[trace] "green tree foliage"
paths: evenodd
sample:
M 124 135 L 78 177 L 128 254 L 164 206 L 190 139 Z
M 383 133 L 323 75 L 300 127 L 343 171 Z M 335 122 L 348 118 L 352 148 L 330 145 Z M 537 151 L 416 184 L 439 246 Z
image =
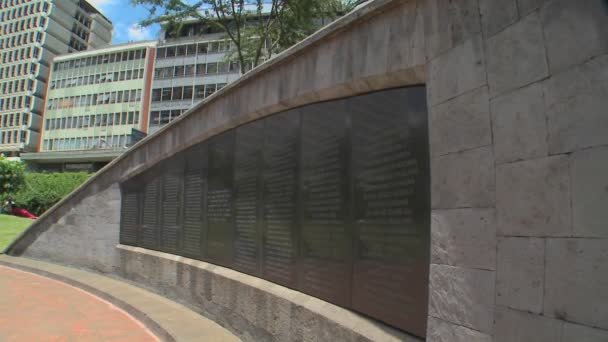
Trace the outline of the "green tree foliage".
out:
M 170 31 L 179 31 L 184 21 L 194 19 L 222 30 L 233 43 L 235 49 L 233 53 L 228 55 L 228 59 L 239 62 L 242 73 L 245 73 L 247 64 L 251 63 L 255 66 L 297 43 L 307 36 L 313 33 L 324 19 L 339 17 L 354 8 L 362 0 L 199 0 L 195 1 L 181 0 L 130 0 L 135 5 L 142 5 L 148 8 L 150 15 L 148 19 L 141 22 L 144 27 L 158 22 Z
M 18 206 L 24 208 L 37 216 L 39 216 L 90 178 L 91 174 L 84 172 L 46 173 L 28 173 L 25 174 L 25 185 L 22 190 L 15 194 L 14 200 Z
M 25 166 L 22 162 L 18 161 L 12 161 L 0 156 L 0 200 L 5 200 L 9 196 L 11 196 L 18 192 L 23 186 L 25 181 Z

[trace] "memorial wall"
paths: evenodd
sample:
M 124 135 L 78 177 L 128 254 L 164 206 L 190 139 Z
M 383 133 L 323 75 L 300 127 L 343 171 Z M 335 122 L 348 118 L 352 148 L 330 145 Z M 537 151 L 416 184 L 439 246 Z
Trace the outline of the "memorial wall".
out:
M 257 276 L 357 311 L 419 336 L 426 334 L 430 220 L 430 188 L 426 92 L 424 86 L 414 86 L 308 105 L 272 115 L 224 132 L 173 156 L 122 184 L 121 243 L 199 259 Z

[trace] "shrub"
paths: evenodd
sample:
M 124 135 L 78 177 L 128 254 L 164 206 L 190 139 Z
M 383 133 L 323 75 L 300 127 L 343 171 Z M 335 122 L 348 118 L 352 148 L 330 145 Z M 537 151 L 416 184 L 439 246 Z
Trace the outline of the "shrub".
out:
M 14 199 L 17 205 L 26 209 L 35 215 L 39 216 L 87 180 L 92 175 L 85 172 L 67 172 L 65 173 L 26 173 L 25 178 L 25 187 L 15 195 Z
M 12 161 L 0 156 L 0 200 L 4 200 L 9 196 L 15 195 L 19 190 L 21 190 L 24 184 L 25 165 L 19 161 Z

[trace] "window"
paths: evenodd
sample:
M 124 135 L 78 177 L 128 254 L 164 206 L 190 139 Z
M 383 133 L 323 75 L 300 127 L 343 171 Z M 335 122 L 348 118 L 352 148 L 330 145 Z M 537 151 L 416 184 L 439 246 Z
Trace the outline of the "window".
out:
M 170 88 L 163 88 L 162 91 L 161 101 L 170 101 L 172 96 L 172 89 Z
M 161 101 L 161 89 L 153 89 L 152 94 L 152 101 Z
M 185 86 L 183 90 L 183 99 L 186 100 L 192 100 L 193 92 L 193 86 Z
M 172 100 L 176 101 L 177 100 L 182 100 L 183 87 L 174 87 L 173 89 L 173 93 Z

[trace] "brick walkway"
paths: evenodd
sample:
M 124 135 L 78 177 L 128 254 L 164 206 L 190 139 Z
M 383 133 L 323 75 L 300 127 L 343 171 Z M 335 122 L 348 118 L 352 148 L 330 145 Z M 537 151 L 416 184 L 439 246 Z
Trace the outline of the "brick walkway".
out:
M 0 341 L 151 341 L 159 340 L 139 322 L 120 309 L 101 299 L 79 289 L 52 279 L 6 267 L 0 265 Z

